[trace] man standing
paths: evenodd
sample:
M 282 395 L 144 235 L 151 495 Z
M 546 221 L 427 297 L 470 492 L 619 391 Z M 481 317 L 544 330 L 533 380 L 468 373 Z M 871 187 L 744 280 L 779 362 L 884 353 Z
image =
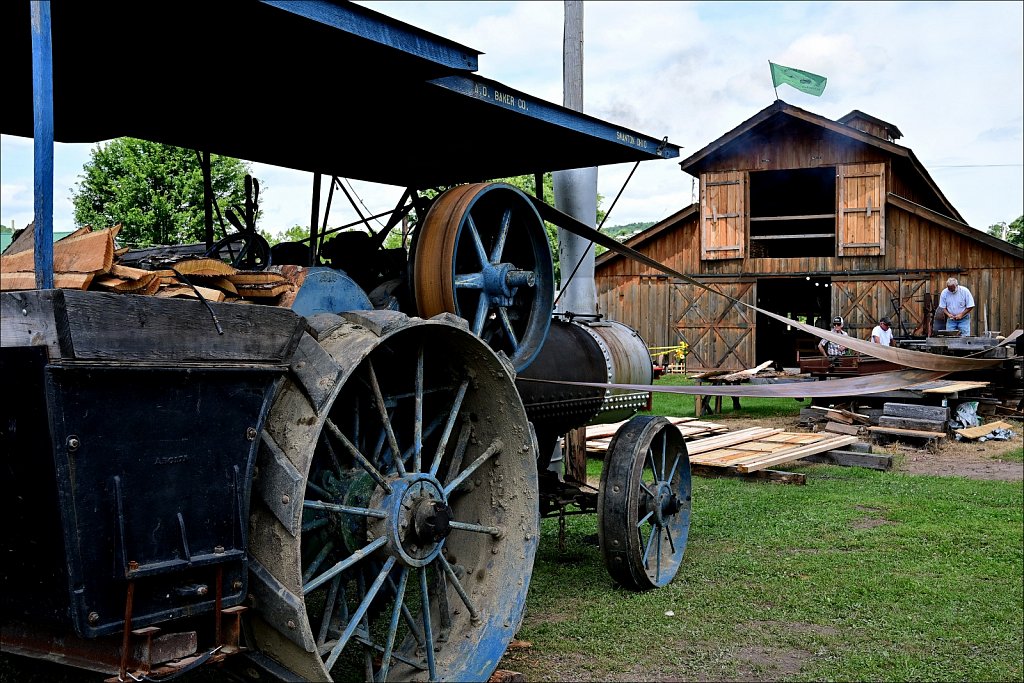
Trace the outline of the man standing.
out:
M 835 357 L 845 355 L 846 347 L 836 342 L 822 338 L 818 345 L 818 349 L 821 354 L 827 357 Z M 842 316 L 835 316 L 832 321 L 832 333 L 849 336 L 847 332 L 843 329 L 844 322 Z
M 956 330 L 960 331 L 961 336 L 970 336 L 970 313 L 975 306 L 975 302 L 970 291 L 964 286 L 959 285 L 957 279 L 950 277 L 947 281 L 947 287 L 941 293 L 939 303 L 940 307 L 944 309 L 947 317 L 946 331 Z
M 892 345 L 893 335 L 890 325 L 890 321 L 887 317 L 883 317 L 879 320 L 879 324 L 874 327 L 872 331 L 871 342 L 888 346 Z

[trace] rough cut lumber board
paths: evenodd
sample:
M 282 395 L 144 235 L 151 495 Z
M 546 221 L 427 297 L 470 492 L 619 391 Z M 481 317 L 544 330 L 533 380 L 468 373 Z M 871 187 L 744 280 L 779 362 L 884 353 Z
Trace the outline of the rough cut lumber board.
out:
M 860 434 L 862 427 L 839 422 L 830 421 L 825 426 L 824 431 L 841 434 L 856 435 Z
M 760 438 L 781 432 L 783 430 L 768 428 L 753 427 L 747 429 L 699 440 L 687 446 L 688 453 L 692 456 L 698 454 Z
M 823 453 L 807 455 L 801 459 L 810 462 L 850 467 L 859 467 L 887 471 L 892 468 L 892 454 L 877 454 L 856 452 L 845 450 L 833 450 Z
M 731 373 L 721 377 L 719 379 L 723 381 L 730 381 L 752 377 L 762 370 L 771 365 L 773 361 L 769 360 L 753 368 L 743 370 Z
M 801 415 L 806 410 L 822 411 L 827 413 L 829 418 L 835 420 L 845 422 L 851 424 L 855 421 L 869 423 L 871 419 L 869 415 L 865 415 L 849 411 L 817 406 L 811 406 L 806 409 L 801 409 Z
M 53 273 L 96 273 L 109 271 L 113 264 L 114 243 L 112 230 L 102 230 L 60 240 L 53 245 Z M 13 255 L 0 256 L 0 270 L 7 272 L 28 272 L 34 270 L 34 253 L 30 251 L 23 251 Z
M 878 426 L 884 427 L 939 432 L 945 432 L 947 424 L 945 420 L 915 419 L 883 415 L 879 419 Z
M 1009 429 L 1013 427 L 1009 424 L 1002 421 L 998 421 L 974 427 L 953 430 L 958 434 L 967 439 L 976 439 L 986 435 L 997 429 Z
M 949 385 L 939 387 L 924 389 L 920 392 L 927 394 L 947 394 L 987 387 L 991 383 L 987 382 L 972 381 L 970 382 L 953 382 L 951 380 Z
M 883 407 L 883 416 L 907 418 L 922 420 L 930 420 L 943 422 L 949 419 L 949 407 L 933 406 L 887 402 Z
M 770 457 L 758 461 L 736 465 L 741 472 L 748 472 L 799 459 L 805 456 L 836 449 L 857 441 L 857 437 L 851 436 L 838 435 L 834 437 L 824 439 L 819 442 L 800 446 L 777 453 Z
M 51 359 L 60 358 L 60 350 L 56 321 L 55 323 L 53 300 L 57 290 L 38 290 L 0 294 L 0 347 L 37 346 L 46 346 Z
M 26 272 L 0 272 L 0 290 L 5 291 L 30 290 L 36 289 L 36 280 L 34 271 Z M 90 273 L 54 273 L 54 287 L 58 289 L 72 289 L 87 290 L 92 283 L 94 275 Z
M 904 436 L 929 439 L 946 438 L 945 432 L 935 432 L 873 426 L 868 428 L 869 432 L 888 435 L 899 436 Z
M 247 362 L 287 362 L 294 350 L 303 328 L 303 319 L 289 310 L 267 306 L 242 306 L 220 303 L 205 304 L 197 300 L 177 299 L 67 290 L 56 290 L 53 305 L 62 357 L 84 360 L 106 360 L 158 362 L 196 361 Z M 224 334 L 219 334 L 207 304 L 215 311 Z

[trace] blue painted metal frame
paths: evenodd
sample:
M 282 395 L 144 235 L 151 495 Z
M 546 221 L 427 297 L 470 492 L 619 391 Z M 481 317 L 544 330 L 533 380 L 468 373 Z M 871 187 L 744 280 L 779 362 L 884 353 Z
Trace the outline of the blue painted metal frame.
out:
M 611 141 L 647 154 L 652 158 L 673 158 L 679 156 L 679 147 L 664 140 L 660 140 L 551 103 L 510 88 L 499 82 L 477 76 L 447 76 L 429 81 L 443 88 L 524 116 L 560 126 L 569 131 L 581 133 L 607 141 Z
M 53 247 L 53 184 L 54 150 L 52 55 L 50 3 L 39 0 L 33 0 L 31 4 L 32 55 L 33 71 L 34 149 L 34 262 L 36 287 L 40 289 L 50 289 L 54 288 Z
M 355 4 L 341 4 L 327 0 L 260 0 L 262 3 L 328 26 L 403 52 L 420 57 L 452 69 L 477 71 L 479 51 L 473 51 L 453 41 L 391 18 Z

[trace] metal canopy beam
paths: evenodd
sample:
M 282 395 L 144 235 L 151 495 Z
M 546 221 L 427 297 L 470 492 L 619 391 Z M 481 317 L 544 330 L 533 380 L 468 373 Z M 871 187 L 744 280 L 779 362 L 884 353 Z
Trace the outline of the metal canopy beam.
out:
M 131 136 L 279 166 L 394 185 L 423 188 L 514 175 L 678 156 L 678 147 L 666 143 L 658 154 L 660 141 L 519 93 L 469 72 L 475 69 L 477 51 L 350 3 L 329 0 L 275 1 L 245 3 L 174 3 L 165 6 L 158 19 L 143 18 L 128 4 L 97 2 L 56 2 L 52 3 L 54 136 L 59 142 L 95 142 L 122 136 Z M 0 50 L 6 106 L 0 109 L 0 133 L 32 136 L 32 81 L 29 3 L 25 0 L 0 3 Z M 124 78 L 128 61 L 142 76 Z

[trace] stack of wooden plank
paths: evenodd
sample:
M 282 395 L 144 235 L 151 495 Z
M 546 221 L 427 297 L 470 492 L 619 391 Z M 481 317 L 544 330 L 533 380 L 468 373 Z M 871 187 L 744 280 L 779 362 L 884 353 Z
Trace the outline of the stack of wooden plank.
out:
M 925 440 L 929 446 L 947 437 L 947 423 L 949 419 L 949 407 L 887 402 L 883 408 L 883 413 L 879 420 L 879 425 L 867 428 L 877 439 L 908 438 L 912 440 Z
M 866 433 L 867 426 L 871 424 L 870 416 L 843 409 L 838 409 L 816 406 L 812 406 L 808 409 L 822 413 L 826 420 L 825 426 L 819 428 L 815 425 L 816 431 L 827 431 L 835 433 L 851 435 L 860 435 Z
M 728 428 L 724 425 L 686 417 L 667 417 L 667 419 L 678 428 L 686 441 L 690 441 L 716 434 L 727 432 Z M 626 421 L 614 423 L 586 426 L 586 446 L 588 454 L 602 455 L 606 452 L 615 433 Z
M 688 445 L 688 449 L 691 465 L 728 468 L 744 474 L 770 468 L 777 465 L 798 460 L 806 456 L 841 448 L 857 441 L 857 436 L 827 433 L 810 434 L 785 432 L 781 429 L 756 427 L 707 438 Z
M 54 243 L 53 251 L 54 283 L 55 288 L 107 291 L 117 293 L 170 297 L 201 298 L 211 301 L 251 301 L 282 305 L 290 304 L 288 293 L 294 294 L 304 274 L 303 269 L 293 266 L 264 271 L 241 271 L 218 259 L 186 255 L 178 260 L 163 263 L 158 271 L 120 265 L 116 258 L 128 250 L 115 248 L 115 238 L 120 230 L 119 226 L 96 231 L 87 225 Z M 32 240 L 19 240 L 0 257 L 0 291 L 36 289 Z

